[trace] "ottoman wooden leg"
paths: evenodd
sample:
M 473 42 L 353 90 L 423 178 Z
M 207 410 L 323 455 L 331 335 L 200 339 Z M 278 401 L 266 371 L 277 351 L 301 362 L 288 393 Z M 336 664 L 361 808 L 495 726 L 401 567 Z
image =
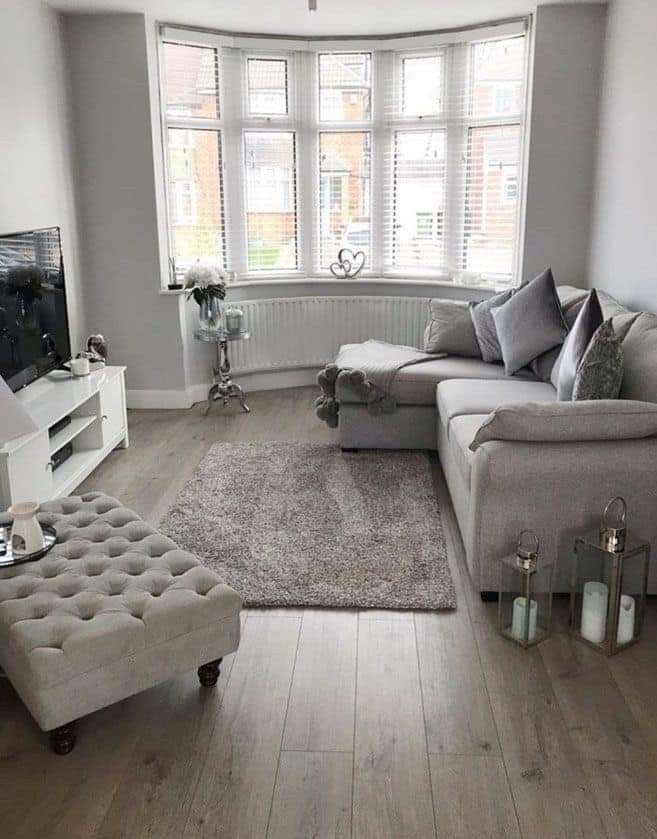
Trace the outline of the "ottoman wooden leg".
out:
M 52 750 L 58 755 L 65 755 L 71 752 L 75 744 L 75 735 L 73 723 L 58 727 L 50 732 L 50 742 Z
M 222 659 L 218 659 L 205 664 L 198 668 L 198 675 L 201 685 L 205 687 L 212 687 L 216 685 L 220 674 L 220 666 Z

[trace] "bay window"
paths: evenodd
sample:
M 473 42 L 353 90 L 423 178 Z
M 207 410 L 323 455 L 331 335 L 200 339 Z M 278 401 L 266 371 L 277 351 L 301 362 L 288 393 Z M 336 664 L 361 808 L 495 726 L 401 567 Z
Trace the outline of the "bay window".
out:
M 363 41 L 365 48 L 351 48 L 351 42 L 314 45 L 306 41 L 253 39 L 162 27 L 161 73 L 170 252 L 180 273 L 196 260 L 217 264 L 243 280 L 265 277 L 326 276 L 341 247 L 365 254 L 363 276 L 438 279 L 459 282 L 465 275 L 483 285 L 509 285 L 515 280 L 518 251 L 526 74 L 525 22 L 463 34 Z

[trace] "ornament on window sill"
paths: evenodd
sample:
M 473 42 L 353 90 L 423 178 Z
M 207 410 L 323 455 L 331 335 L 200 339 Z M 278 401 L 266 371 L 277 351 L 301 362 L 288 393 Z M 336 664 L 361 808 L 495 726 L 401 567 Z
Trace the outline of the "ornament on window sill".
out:
M 365 255 L 363 251 L 352 252 L 349 248 L 343 248 L 338 251 L 337 261 L 331 264 L 329 268 L 332 275 L 337 279 L 352 279 L 356 278 L 363 268 L 365 263 Z

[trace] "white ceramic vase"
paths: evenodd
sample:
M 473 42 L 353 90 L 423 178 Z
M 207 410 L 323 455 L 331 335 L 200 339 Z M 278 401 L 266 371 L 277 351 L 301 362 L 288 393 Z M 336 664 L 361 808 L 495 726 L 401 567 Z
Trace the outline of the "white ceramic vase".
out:
M 11 532 L 12 553 L 17 556 L 31 554 L 43 549 L 45 545 L 44 536 L 36 515 L 40 505 L 34 502 L 21 502 L 11 506 L 8 510 L 13 519 L 13 524 Z

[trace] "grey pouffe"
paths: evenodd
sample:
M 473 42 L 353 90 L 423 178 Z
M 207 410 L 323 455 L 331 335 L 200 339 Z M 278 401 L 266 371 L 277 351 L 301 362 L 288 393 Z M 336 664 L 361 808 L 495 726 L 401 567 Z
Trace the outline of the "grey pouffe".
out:
M 74 744 L 73 720 L 148 688 L 182 672 L 197 668 L 202 686 L 216 685 L 221 657 L 237 649 L 239 643 L 241 599 L 218 575 L 112 498 L 99 492 L 42 503 L 38 517 L 41 523 L 55 526 L 58 543 L 40 560 L 0 570 L 0 664 L 42 730 L 51 732 L 52 747 L 60 754 L 70 751 Z M 0 524 L 7 527 L 11 519 L 1 513 Z

